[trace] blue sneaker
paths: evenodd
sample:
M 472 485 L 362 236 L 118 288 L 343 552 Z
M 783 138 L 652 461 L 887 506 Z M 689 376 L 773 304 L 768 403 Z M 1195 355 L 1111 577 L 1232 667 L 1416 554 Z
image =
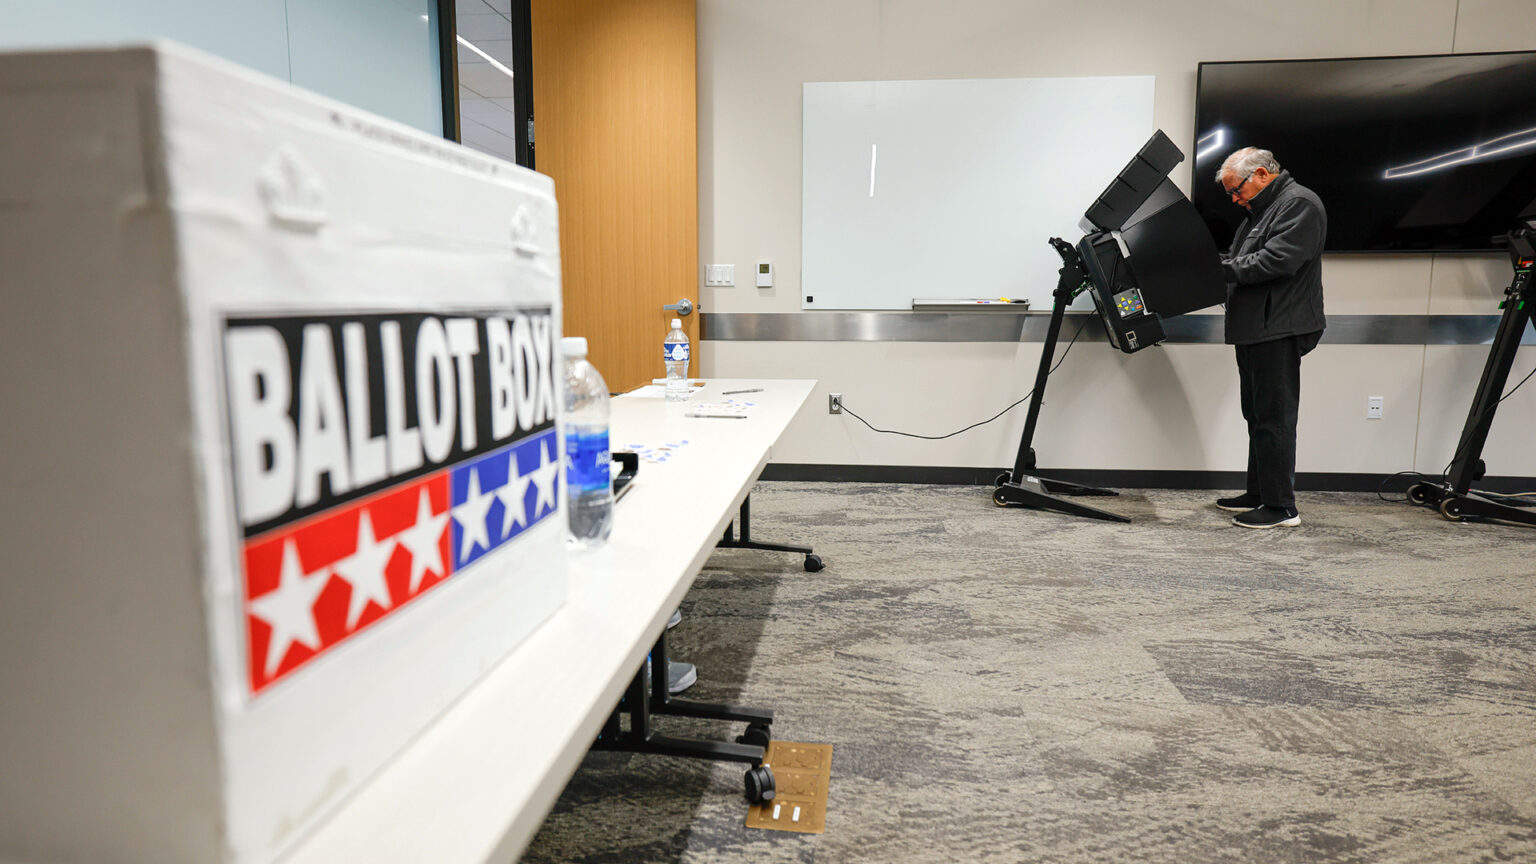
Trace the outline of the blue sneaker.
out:
M 668 692 L 672 695 L 676 695 L 690 688 L 697 680 L 697 671 L 694 664 L 684 662 L 668 660 Z

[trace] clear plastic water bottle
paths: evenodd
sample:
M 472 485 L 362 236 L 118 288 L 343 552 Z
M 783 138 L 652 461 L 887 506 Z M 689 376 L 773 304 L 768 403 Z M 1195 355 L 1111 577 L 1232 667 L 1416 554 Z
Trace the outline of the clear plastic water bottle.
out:
M 688 369 L 690 357 L 690 344 L 687 335 L 683 330 L 681 320 L 674 317 L 664 341 L 664 355 L 666 370 L 666 380 L 665 399 L 670 402 L 678 402 L 687 401 L 690 395 L 690 388 L 688 378 Z
M 587 359 L 588 346 L 585 337 L 566 337 L 560 342 L 565 361 L 565 480 L 569 538 L 579 547 L 595 547 L 605 542 L 611 534 L 614 502 L 611 480 L 609 430 L 609 395 L 606 383 L 598 371 Z

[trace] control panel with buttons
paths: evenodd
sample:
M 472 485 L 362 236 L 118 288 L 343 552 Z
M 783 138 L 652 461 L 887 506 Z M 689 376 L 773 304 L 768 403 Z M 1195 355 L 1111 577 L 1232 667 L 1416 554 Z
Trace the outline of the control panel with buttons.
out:
M 1128 318 L 1147 313 L 1140 290 L 1136 288 L 1132 288 L 1113 295 L 1113 300 L 1121 318 Z

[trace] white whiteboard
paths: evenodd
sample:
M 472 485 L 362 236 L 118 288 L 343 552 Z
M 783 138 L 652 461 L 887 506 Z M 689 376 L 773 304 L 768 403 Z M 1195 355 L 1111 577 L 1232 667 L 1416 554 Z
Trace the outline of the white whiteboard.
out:
M 1153 133 L 1153 76 L 805 83 L 803 95 L 802 309 L 911 309 L 913 299 L 1030 299 L 1032 309 L 1049 309 L 1061 261 L 1046 240 L 1054 235 L 1076 244 L 1082 214 Z M 1090 305 L 1085 295 L 1076 306 Z

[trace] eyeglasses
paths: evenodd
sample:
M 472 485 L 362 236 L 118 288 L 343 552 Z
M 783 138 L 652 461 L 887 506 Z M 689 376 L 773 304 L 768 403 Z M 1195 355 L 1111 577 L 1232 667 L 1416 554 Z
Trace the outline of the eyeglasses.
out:
M 1242 189 L 1252 177 L 1254 172 L 1250 172 L 1241 179 L 1239 183 L 1230 188 L 1224 187 L 1224 192 L 1228 195 L 1234 197 L 1239 195 Z

